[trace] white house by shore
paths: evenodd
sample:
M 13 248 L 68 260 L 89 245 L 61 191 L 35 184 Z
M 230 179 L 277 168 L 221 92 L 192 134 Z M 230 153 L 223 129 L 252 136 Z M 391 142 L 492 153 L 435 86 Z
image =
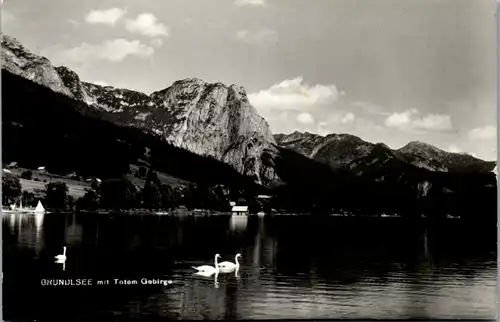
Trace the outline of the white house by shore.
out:
M 237 205 L 233 206 L 231 211 L 233 215 L 240 215 L 247 214 L 248 212 L 248 206 L 235 206 Z

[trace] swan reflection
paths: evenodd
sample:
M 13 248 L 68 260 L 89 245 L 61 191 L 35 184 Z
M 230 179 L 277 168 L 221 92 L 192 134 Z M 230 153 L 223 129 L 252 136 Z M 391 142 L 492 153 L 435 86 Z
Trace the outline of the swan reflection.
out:
M 66 260 L 56 259 L 55 262 L 57 264 L 62 264 L 62 270 L 65 271 L 65 266 Z
M 217 272 L 212 272 L 200 271 L 193 274 L 196 275 L 204 277 L 211 277 L 213 274 L 214 278 L 214 284 L 215 288 L 218 288 L 219 286 L 218 277 L 219 273 Z

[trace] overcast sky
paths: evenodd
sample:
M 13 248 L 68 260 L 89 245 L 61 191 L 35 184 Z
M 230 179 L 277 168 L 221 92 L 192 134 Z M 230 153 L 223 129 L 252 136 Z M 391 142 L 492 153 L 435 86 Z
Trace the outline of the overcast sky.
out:
M 352 133 L 372 142 L 383 142 L 396 149 L 414 140 L 424 141 L 451 152 L 466 152 L 488 160 L 496 160 L 496 70 L 496 6 L 493 0 L 212 0 L 4 0 L 2 15 L 2 32 L 15 37 L 31 50 L 47 57 L 56 65 L 65 65 L 77 72 L 83 80 L 143 91 L 147 93 L 167 87 L 176 80 L 197 76 L 206 81 L 241 85 L 245 87 L 251 102 L 268 121 L 274 133 L 304 131 L 322 134 L 333 133 Z

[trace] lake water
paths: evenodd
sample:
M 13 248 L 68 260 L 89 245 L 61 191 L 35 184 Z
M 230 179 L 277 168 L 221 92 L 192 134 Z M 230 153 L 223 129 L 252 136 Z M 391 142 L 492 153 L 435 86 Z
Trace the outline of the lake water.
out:
M 67 214 L 24 215 L 3 214 L 3 314 L 6 321 L 37 320 L 86 321 L 140 319 L 159 321 L 175 319 L 302 319 L 322 318 L 383 319 L 429 318 L 494 319 L 497 314 L 497 288 L 496 227 L 473 227 L 452 220 L 440 227 L 432 227 L 425 223 L 406 223 L 397 218 L 359 219 L 336 217 L 285 216 L 216 217 Z M 193 266 L 213 263 L 215 253 L 220 253 L 223 260 L 233 261 L 236 253 L 242 253 L 239 273 L 220 274 L 216 278 L 193 275 Z M 41 279 L 88 278 L 93 280 L 93 286 L 41 286 Z M 170 285 L 112 285 L 114 279 L 138 280 L 142 278 L 172 280 Z M 67 260 L 65 265 L 54 263 L 54 256 L 62 253 L 62 245 L 67 245 Z M 110 286 L 96 285 L 97 280 L 111 280 Z

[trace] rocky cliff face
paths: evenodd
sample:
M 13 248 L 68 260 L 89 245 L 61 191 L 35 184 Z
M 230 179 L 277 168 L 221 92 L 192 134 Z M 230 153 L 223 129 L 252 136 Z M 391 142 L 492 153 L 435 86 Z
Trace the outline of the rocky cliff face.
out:
M 163 131 L 165 139 L 170 143 L 201 155 L 211 156 L 230 164 L 241 173 L 255 177 L 256 181 L 266 184 L 274 180 L 275 176 L 273 170 L 262 161 L 263 153 L 276 154 L 276 143 L 267 123 L 257 112 L 254 107 L 250 104 L 243 88 L 235 85 L 227 86 L 221 83 L 209 84 L 197 79 L 186 79 L 175 83 L 165 91 L 155 92 L 151 96 L 157 104 L 163 104 L 162 108 L 169 121 L 164 126 Z
M 289 135 L 281 134 L 274 135 L 280 147 L 291 149 L 317 161 L 328 164 L 334 168 L 360 169 L 365 166 L 370 166 L 375 163 L 385 163 L 390 159 L 397 159 L 402 162 L 424 169 L 435 172 L 491 172 L 496 166 L 496 162 L 487 162 L 465 154 L 447 152 L 425 143 L 415 141 L 398 150 L 393 150 L 381 143 L 375 144 L 365 141 L 356 136 L 345 134 L 331 134 L 324 137 L 315 134 L 295 132 Z
M 71 91 L 67 88 L 65 86 L 59 75 L 48 59 L 34 54 L 26 49 L 23 45 L 14 38 L 4 35 L 2 35 L 1 43 L 2 47 L 1 63 L 3 68 L 15 74 L 39 84 L 43 85 L 57 92 L 72 96 Z
M 229 164 L 241 173 L 254 177 L 257 182 L 264 184 L 272 183 L 277 178 L 272 167 L 272 159 L 277 153 L 276 142 L 266 122 L 249 102 L 244 89 L 235 85 L 227 86 L 221 83 L 210 84 L 198 79 L 187 79 L 175 82 L 168 88 L 148 95 L 140 92 L 106 86 L 101 86 L 82 81 L 76 73 L 64 66 L 54 67 L 48 59 L 34 54 L 25 48 L 14 38 L 2 35 L 2 68 L 80 101 L 95 109 L 103 118 L 120 125 L 136 127 L 160 136 L 173 145 L 204 156 L 209 156 Z

